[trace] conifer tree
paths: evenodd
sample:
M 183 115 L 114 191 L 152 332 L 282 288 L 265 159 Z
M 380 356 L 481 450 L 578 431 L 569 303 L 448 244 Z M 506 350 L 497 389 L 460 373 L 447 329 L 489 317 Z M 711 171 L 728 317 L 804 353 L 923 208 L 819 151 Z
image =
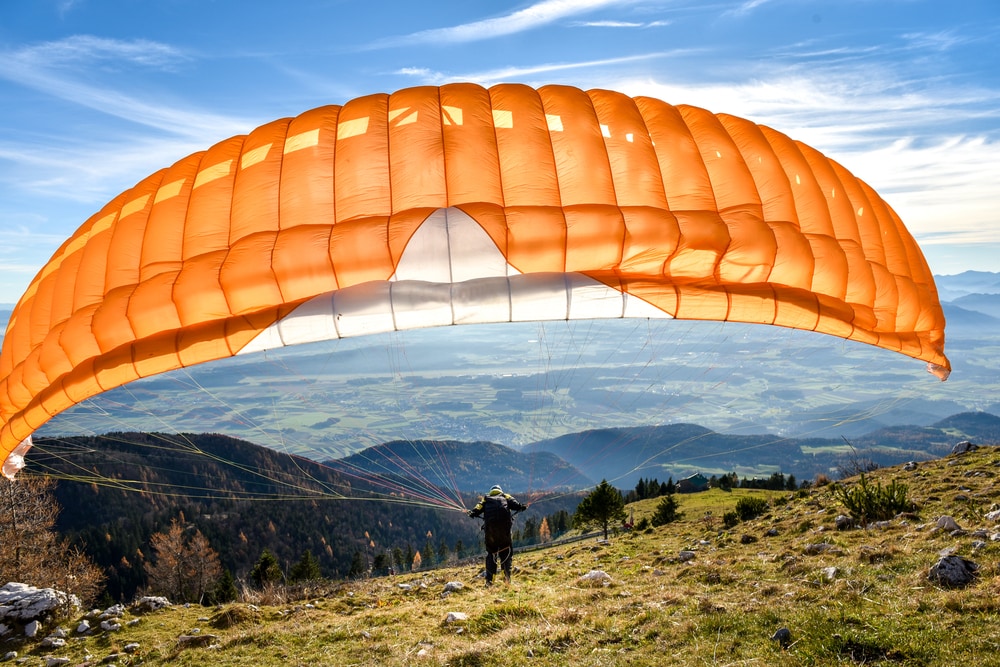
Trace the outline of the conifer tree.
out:
M 261 553 L 260 557 L 251 570 L 249 574 L 249 579 L 259 588 L 263 588 L 267 585 L 280 583 L 284 577 L 277 559 L 269 549 L 265 548 Z
M 319 563 L 308 548 L 302 555 L 300 559 L 291 568 L 289 572 L 289 581 L 294 582 L 315 581 L 322 578 Z
M 584 528 L 594 525 L 600 526 L 603 530 L 604 539 L 607 540 L 609 527 L 612 522 L 620 522 L 625 520 L 627 516 L 624 507 L 624 502 L 621 492 L 609 484 L 605 479 L 598 486 L 582 500 L 573 517 L 573 523 L 575 527 Z

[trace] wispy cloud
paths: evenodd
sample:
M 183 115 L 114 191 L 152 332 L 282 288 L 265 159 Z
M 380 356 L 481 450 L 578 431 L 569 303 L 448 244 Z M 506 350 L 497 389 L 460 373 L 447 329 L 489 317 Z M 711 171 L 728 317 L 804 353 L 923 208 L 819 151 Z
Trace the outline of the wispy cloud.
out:
M 723 13 L 723 16 L 730 17 L 738 17 L 748 14 L 757 8 L 772 1 L 770 0 L 746 0 L 735 8 L 728 10 Z
M 542 27 L 562 19 L 583 14 L 607 7 L 630 4 L 636 0 L 543 0 L 523 9 L 504 15 L 450 27 L 431 29 L 375 42 L 369 47 L 378 48 L 420 44 L 462 43 L 478 41 L 517 33 Z
M 397 70 L 397 74 L 408 75 L 419 79 L 423 84 L 438 85 L 452 82 L 467 81 L 488 85 L 500 82 L 520 80 L 545 74 L 592 68 L 620 65 L 663 58 L 693 54 L 696 50 L 672 50 L 602 59 L 563 63 L 545 63 L 527 66 L 500 68 L 476 72 L 448 73 L 417 67 L 410 67 Z
M 157 68 L 166 68 L 191 59 L 189 55 L 172 46 L 147 40 L 117 40 L 87 35 L 74 35 L 61 40 L 41 43 L 4 54 L 9 63 L 32 69 L 49 69 L 70 65 L 94 66 L 103 63 L 128 63 Z
M 84 82 L 81 72 L 88 72 L 94 80 L 93 70 L 101 68 L 117 70 L 130 66 L 162 70 L 172 68 L 190 59 L 188 55 L 170 46 L 144 40 L 122 41 L 86 36 L 75 36 L 60 41 L 48 42 L 0 53 L 0 78 L 4 79 L 87 108 L 135 123 L 178 135 L 202 138 L 209 135 L 217 137 L 228 129 L 234 133 L 247 129 L 246 122 L 218 115 L 178 109 L 150 102 L 119 91 L 120 82 L 116 81 L 105 87 Z
M 660 20 L 647 22 L 643 22 L 616 20 L 597 20 L 595 21 L 580 21 L 570 24 L 574 27 L 618 28 L 645 28 L 662 27 L 670 25 L 672 21 Z

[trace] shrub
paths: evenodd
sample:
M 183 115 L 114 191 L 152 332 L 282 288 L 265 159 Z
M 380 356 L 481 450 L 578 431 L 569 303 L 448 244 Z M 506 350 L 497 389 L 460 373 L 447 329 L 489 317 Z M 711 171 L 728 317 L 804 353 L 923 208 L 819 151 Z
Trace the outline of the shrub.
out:
M 761 515 L 767 511 L 768 507 L 768 501 L 760 497 L 743 497 L 738 500 L 735 510 L 737 517 L 742 521 L 749 521 Z
M 651 520 L 653 526 L 658 526 L 673 522 L 679 518 L 680 514 L 678 511 L 678 503 L 673 493 L 662 497 L 657 505 L 653 516 Z
M 880 482 L 873 484 L 869 483 L 865 475 L 861 475 L 859 483 L 851 488 L 841 485 L 834 487 L 835 497 L 846 507 L 852 518 L 865 527 L 872 522 L 891 519 L 898 513 L 912 509 L 912 504 L 908 497 L 908 487 L 894 480 L 885 488 Z

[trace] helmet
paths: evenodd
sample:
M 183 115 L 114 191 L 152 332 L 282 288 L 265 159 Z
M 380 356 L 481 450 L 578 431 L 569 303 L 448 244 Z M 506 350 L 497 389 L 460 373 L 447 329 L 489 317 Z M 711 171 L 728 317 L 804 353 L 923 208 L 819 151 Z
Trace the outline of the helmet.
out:
M 489 495 L 496 495 L 501 494 L 503 493 L 502 488 L 498 485 L 494 485 L 490 490 Z

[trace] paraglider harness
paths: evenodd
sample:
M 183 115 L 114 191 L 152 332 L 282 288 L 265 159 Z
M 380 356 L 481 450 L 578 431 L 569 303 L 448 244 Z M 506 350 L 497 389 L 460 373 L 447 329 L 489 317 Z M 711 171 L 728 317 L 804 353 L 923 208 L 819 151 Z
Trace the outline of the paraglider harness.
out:
M 489 552 L 489 545 L 507 542 L 506 546 L 493 552 L 502 562 L 506 556 L 506 552 L 512 549 L 510 540 L 514 517 L 523 510 L 512 510 L 508 505 L 507 499 L 502 493 L 494 496 L 484 496 L 482 513 L 483 523 L 481 528 L 486 534 L 487 549 Z
M 523 510 L 512 510 L 508 505 L 507 499 L 502 493 L 492 496 L 486 495 L 482 502 L 482 515 L 483 523 L 480 530 L 487 531 L 487 535 L 500 535 L 501 531 L 509 536 L 513 523 L 514 516 Z

